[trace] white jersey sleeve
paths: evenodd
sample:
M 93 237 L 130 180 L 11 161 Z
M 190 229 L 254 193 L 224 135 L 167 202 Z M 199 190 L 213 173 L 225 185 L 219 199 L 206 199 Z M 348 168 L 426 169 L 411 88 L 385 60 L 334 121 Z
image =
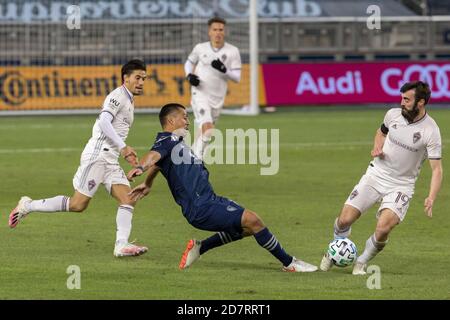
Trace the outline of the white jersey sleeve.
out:
M 194 65 L 195 65 L 199 62 L 200 50 L 200 44 L 197 44 L 194 48 L 191 53 L 188 57 L 188 60 Z
M 389 128 L 389 126 L 394 118 L 395 118 L 396 114 L 396 108 L 391 108 L 393 109 L 388 110 L 385 115 L 384 120 L 383 122 L 386 128 Z
M 241 57 L 239 51 L 237 47 L 233 47 L 232 54 L 232 55 L 230 58 L 230 70 L 241 70 L 242 66 Z
M 121 86 L 112 91 L 106 98 L 102 107 L 101 113 L 108 113 L 112 128 L 116 133 L 113 138 L 103 130 L 100 124 L 100 115 L 97 119 L 92 130 L 92 136 L 85 147 L 82 157 L 94 160 L 102 156 L 107 162 L 114 163 L 118 163 L 118 158 L 120 154 L 120 147 L 124 145 L 134 119 L 134 106 L 133 99 L 122 85 Z M 123 143 L 119 142 L 120 139 Z
M 122 107 L 125 105 L 126 101 L 126 97 L 115 92 L 114 92 L 109 95 L 106 98 L 103 104 L 102 108 L 102 112 L 106 112 L 110 113 L 113 117 L 114 118 Z
M 441 159 L 442 155 L 442 147 L 440 131 L 437 125 L 432 129 L 434 129 L 431 133 L 427 143 L 426 148 L 428 159 L 433 160 L 437 160 Z
M 98 123 L 101 130 L 104 135 L 113 142 L 114 145 L 117 146 L 119 151 L 126 146 L 125 142 L 119 137 L 117 133 L 114 129 L 112 125 L 112 120 L 113 122 L 114 118 L 109 112 L 102 112 L 99 117 Z

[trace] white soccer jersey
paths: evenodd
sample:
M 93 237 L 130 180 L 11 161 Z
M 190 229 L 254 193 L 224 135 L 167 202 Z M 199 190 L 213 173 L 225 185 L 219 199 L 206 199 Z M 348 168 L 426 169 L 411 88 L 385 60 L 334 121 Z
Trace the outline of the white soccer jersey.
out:
M 132 94 L 123 86 L 121 86 L 112 91 L 105 99 L 101 112 L 109 112 L 113 117 L 112 126 L 120 138 L 125 142 L 134 119 L 134 103 Z M 100 154 L 102 157 L 110 163 L 118 163 L 118 159 L 120 152 L 111 140 L 105 136 L 99 125 L 99 119 L 97 118 L 92 131 L 92 136 L 85 147 L 82 155 L 82 159 L 89 159 L 91 162 L 97 159 Z
M 227 91 L 227 83 L 228 77 L 223 73 L 213 68 L 211 65 L 212 60 L 220 59 L 224 64 L 228 70 L 237 70 L 241 69 L 241 58 L 238 48 L 226 42 L 222 48 L 218 49 L 213 48 L 210 42 L 204 42 L 196 45 L 188 58 L 189 61 L 196 66 L 195 73 L 199 78 L 200 82 L 199 86 L 193 88 L 193 90 L 198 90 L 207 95 L 223 99 L 225 98 Z
M 368 169 L 368 173 L 389 184 L 401 185 L 414 187 L 416 181 L 423 163 L 427 159 L 441 159 L 441 137 L 439 128 L 434 120 L 427 114 L 421 119 L 416 122 L 410 124 L 401 114 L 401 108 L 395 108 L 389 110 L 386 114 L 384 120 L 384 126 L 389 129 L 383 148 L 384 158 L 377 157 L 373 160 Z

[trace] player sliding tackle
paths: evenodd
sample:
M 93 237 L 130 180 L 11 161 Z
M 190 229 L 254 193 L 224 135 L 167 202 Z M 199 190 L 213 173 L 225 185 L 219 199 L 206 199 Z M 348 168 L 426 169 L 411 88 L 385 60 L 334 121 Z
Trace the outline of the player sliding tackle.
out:
M 118 161 L 119 156 L 123 157 L 127 162 L 134 166 L 138 163 L 137 155 L 133 148 L 126 145 L 125 141 L 127 137 L 134 118 L 134 96 L 143 94 L 143 85 L 146 78 L 146 66 L 142 60 L 131 60 L 123 66 L 121 72 L 123 85 L 117 88 L 106 97 L 102 110 L 93 127 L 92 136 L 86 145 L 82 154 L 80 165 L 73 179 L 74 193 L 70 198 L 62 195 L 47 199 L 33 200 L 28 197 L 22 197 L 17 206 L 10 214 L 9 225 L 13 229 L 25 217 L 32 212 L 62 212 L 66 211 L 81 212 L 87 208 L 90 201 L 96 192 L 100 184 L 104 185 L 109 193 L 117 200 L 119 205 L 116 218 L 117 227 L 116 240 L 114 251 L 114 255 L 118 257 L 125 256 L 136 256 L 146 252 L 148 248 L 135 245 L 128 242 L 132 226 L 131 224 L 135 202 L 129 199 L 128 194 L 131 190 L 130 185 Z
M 203 254 L 212 249 L 248 236 L 253 236 L 259 245 L 267 250 L 279 260 L 283 266 L 282 270 L 290 272 L 311 272 L 316 271 L 317 267 L 297 259 L 286 252 L 275 237 L 264 224 L 257 214 L 226 198 L 216 195 L 209 181 L 209 174 L 202 161 L 195 156 L 190 148 L 184 143 L 183 138 L 187 133 L 189 124 L 188 117 L 184 106 L 177 104 L 168 104 L 161 109 L 159 117 L 163 132 L 158 133 L 156 140 L 151 150 L 141 160 L 139 166 L 129 172 L 127 176 L 130 180 L 148 170 L 148 175 L 145 182 L 134 188 L 129 196 L 136 201 L 149 194 L 153 182 L 159 171 L 166 179 L 175 201 L 181 206 L 183 214 L 189 223 L 198 229 L 217 232 L 212 236 L 202 241 L 191 239 L 188 243 L 179 265 L 180 270 L 190 266 Z
M 432 175 L 428 197 L 424 200 L 424 209 L 427 216 L 431 218 L 433 205 L 441 186 L 442 176 L 441 153 L 441 141 L 440 130 L 436 123 L 427 113 L 425 107 L 429 100 L 431 93 L 428 85 L 420 81 L 403 84 L 401 88 L 401 108 L 395 108 L 388 111 L 381 126 L 376 132 L 373 149 L 371 154 L 374 159 L 370 164 L 366 172 L 351 193 L 334 225 L 334 237 L 349 237 L 351 230 L 351 225 L 365 212 L 377 202 L 381 202 L 377 216 L 378 220 L 374 234 L 367 239 L 364 252 L 358 257 L 353 270 L 354 275 L 365 275 L 367 263 L 377 255 L 387 244 L 388 237 L 394 227 L 404 219 L 414 192 L 415 183 L 424 160 L 428 158 L 432 171 Z M 326 253 L 320 265 L 320 270 L 327 271 L 332 267 L 332 261 Z

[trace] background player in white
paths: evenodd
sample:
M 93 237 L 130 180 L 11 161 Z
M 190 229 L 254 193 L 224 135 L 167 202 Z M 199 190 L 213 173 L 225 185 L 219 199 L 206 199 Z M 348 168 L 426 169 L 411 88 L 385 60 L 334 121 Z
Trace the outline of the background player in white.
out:
M 211 132 L 221 112 L 227 92 L 227 82 L 229 79 L 239 84 L 241 77 L 241 58 L 238 48 L 226 42 L 225 41 L 225 30 L 226 20 L 215 16 L 208 21 L 208 33 L 210 41 L 197 44 L 189 56 L 184 67 L 187 78 L 191 85 L 191 105 L 194 113 L 196 126 L 199 128 L 199 133 L 196 137 L 192 148 L 195 154 L 202 160 L 205 149 L 211 139 Z
M 128 242 L 131 231 L 132 216 L 135 202 L 130 199 L 128 194 L 131 190 L 130 185 L 118 161 L 119 156 L 123 157 L 127 162 L 134 166 L 138 163 L 137 155 L 133 148 L 126 145 L 125 141 L 127 137 L 134 118 L 134 96 L 143 94 L 143 87 L 146 76 L 146 66 L 142 60 L 134 59 L 122 66 L 121 73 L 123 84 L 111 92 L 105 99 L 101 112 L 94 125 L 92 132 L 92 136 L 86 145 L 81 156 L 80 165 L 73 179 L 74 193 L 70 198 L 62 195 L 47 199 L 33 200 L 26 196 L 21 198 L 16 208 L 12 210 L 9 219 L 9 225 L 12 229 L 27 215 L 32 212 L 82 212 L 87 208 L 90 201 L 96 192 L 100 184 L 104 185 L 108 191 L 119 203 L 116 220 L 117 225 L 116 242 L 114 252 L 114 256 L 136 256 L 146 252 L 148 248 L 135 245 Z
M 424 202 L 424 209 L 427 216 L 431 218 L 433 205 L 441 186 L 442 178 L 441 149 L 441 141 L 440 130 L 436 123 L 427 113 L 425 107 L 429 100 L 431 93 L 428 85 L 420 81 L 403 84 L 401 88 L 401 108 L 393 108 L 386 113 L 383 123 L 376 133 L 373 148 L 371 154 L 374 159 L 370 164 L 366 172 L 351 193 L 334 225 L 334 237 L 349 237 L 351 230 L 351 225 L 367 210 L 377 202 L 381 202 L 377 215 L 378 219 L 375 232 L 366 242 L 365 250 L 357 259 L 353 269 L 353 275 L 366 275 L 366 267 L 368 262 L 383 249 L 393 228 L 404 219 L 414 192 L 415 183 L 423 163 L 428 157 L 432 172 L 429 194 Z M 321 271 L 328 271 L 332 265 L 330 258 L 325 253 L 320 266 Z

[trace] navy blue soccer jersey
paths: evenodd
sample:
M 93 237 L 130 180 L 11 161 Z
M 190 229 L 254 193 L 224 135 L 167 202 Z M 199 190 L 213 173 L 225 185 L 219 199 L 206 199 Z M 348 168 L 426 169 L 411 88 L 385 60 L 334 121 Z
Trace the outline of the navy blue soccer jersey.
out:
M 197 209 L 200 208 L 216 197 L 209 181 L 209 173 L 202 161 L 195 156 L 189 146 L 184 143 L 183 138 L 168 132 L 160 132 L 157 136 L 154 144 L 151 150 L 159 153 L 162 157 L 156 164 L 160 169 L 161 172 L 167 180 L 171 192 L 176 202 L 182 207 L 182 211 L 185 216 L 192 219 L 196 214 Z

